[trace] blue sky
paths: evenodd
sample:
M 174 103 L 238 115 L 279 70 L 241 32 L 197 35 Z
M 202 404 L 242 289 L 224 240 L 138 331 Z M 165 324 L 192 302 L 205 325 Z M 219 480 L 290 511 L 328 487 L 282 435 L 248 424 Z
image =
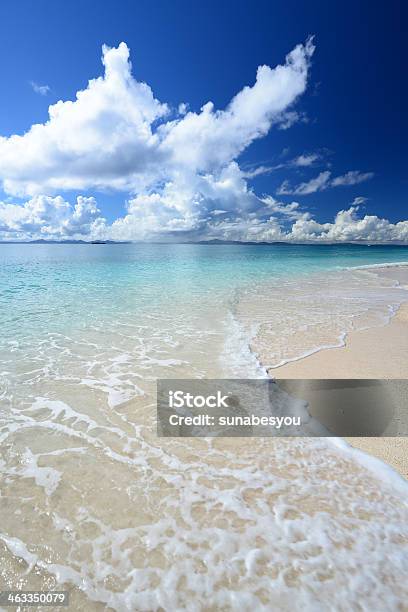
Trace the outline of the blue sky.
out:
M 407 99 L 406 54 L 402 27 L 408 15 L 401 2 L 378 3 L 374 10 L 371 2 L 179 2 L 72 1 L 68 3 L 39 0 L 35 3 L 4 0 L 0 6 L 0 72 L 4 91 L 0 99 L 0 201 L 0 229 L 2 239 L 44 237 L 108 237 L 120 239 L 191 238 L 362 240 L 408 240 L 408 226 L 396 224 L 407 219 L 407 124 L 405 113 Z M 115 48 L 124 40 L 130 53 L 133 79 L 146 83 L 160 106 L 157 116 L 150 106 L 144 117 L 153 136 L 160 125 L 184 121 L 186 109 L 198 117 L 202 105 L 211 100 L 220 111 L 246 86 L 254 86 L 258 66 L 267 65 L 271 70 L 284 63 L 286 55 L 313 35 L 314 53 L 306 57 L 307 72 L 302 85 L 294 82 L 276 93 L 264 84 L 245 112 L 253 117 L 267 96 L 280 96 L 281 108 L 267 108 L 250 135 L 242 121 L 224 124 L 225 138 L 205 147 L 235 148 L 214 166 L 206 149 L 200 152 L 200 161 L 188 169 L 181 151 L 193 156 L 202 132 L 171 139 L 171 158 L 164 162 L 157 151 L 147 167 L 145 157 L 151 155 L 151 143 L 141 148 L 123 141 L 94 168 L 88 159 L 102 157 L 103 137 L 109 150 L 110 131 L 140 129 L 123 115 L 134 111 L 122 97 L 117 103 L 109 92 L 103 99 L 121 110 L 113 117 L 107 108 L 97 117 L 89 110 L 79 123 L 68 117 L 62 130 L 44 130 L 42 135 L 16 144 L 12 135 L 22 135 L 34 125 L 48 121 L 48 107 L 60 101 L 75 100 L 76 92 L 87 89 L 88 81 L 104 74 L 101 58 L 102 44 Z M 88 128 L 100 130 L 89 137 L 95 145 L 83 156 Z M 143 175 L 129 179 L 130 167 L 143 165 Z M 348 211 L 354 201 L 354 208 L 331 226 L 339 211 Z M 230 144 L 231 130 L 241 131 L 240 137 Z M 203 130 L 218 130 L 212 118 Z M 114 180 L 105 179 L 114 167 Z M 76 129 L 78 143 L 70 141 Z M 92 103 L 98 108 L 96 93 Z M 265 116 L 270 125 L 264 129 Z M 169 150 L 167 142 L 160 149 Z

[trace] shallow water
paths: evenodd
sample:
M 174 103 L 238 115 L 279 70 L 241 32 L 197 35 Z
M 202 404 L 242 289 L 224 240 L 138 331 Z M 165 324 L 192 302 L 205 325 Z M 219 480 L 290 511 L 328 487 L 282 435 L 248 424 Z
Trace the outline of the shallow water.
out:
M 241 292 L 241 297 L 233 312 L 251 338 L 250 345 L 251 349 L 266 368 L 273 374 L 273 369 L 291 361 L 295 361 L 324 348 L 343 346 L 348 332 L 386 325 L 408 296 L 406 282 L 408 267 L 393 267 L 394 275 L 388 275 L 388 268 L 365 268 L 333 271 L 328 274 L 316 273 L 296 278 L 290 278 L 277 282 L 264 282 Z
M 343 334 L 357 326 L 384 324 L 407 295 L 394 279 L 374 270 L 338 270 L 350 266 L 408 260 L 405 249 L 394 247 L 340 247 L 157 245 L 0 245 L 0 297 L 1 313 L 0 370 L 1 408 L 0 587 L 30 589 L 63 586 L 72 590 L 71 610 L 240 609 L 320 609 L 402 609 L 407 595 L 404 580 L 408 567 L 408 514 L 405 485 L 389 470 L 351 450 L 322 439 L 170 439 L 155 437 L 155 380 L 159 377 L 265 377 L 265 368 L 340 341 Z

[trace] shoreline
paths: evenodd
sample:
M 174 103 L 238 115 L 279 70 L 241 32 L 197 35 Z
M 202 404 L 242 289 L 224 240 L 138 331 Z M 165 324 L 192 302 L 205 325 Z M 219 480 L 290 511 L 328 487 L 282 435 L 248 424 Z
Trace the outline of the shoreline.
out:
M 346 334 L 344 346 L 321 349 L 305 357 L 268 370 L 268 374 L 276 378 L 310 379 L 329 378 L 408 379 L 408 361 L 406 357 L 408 352 L 408 298 L 384 326 L 352 331 Z M 351 446 L 359 449 L 383 461 L 408 480 L 408 437 L 354 437 L 344 438 Z
M 395 282 L 395 287 L 407 291 L 407 296 L 390 315 L 388 320 L 382 325 L 373 326 L 356 330 L 346 331 L 339 336 L 337 345 L 323 346 L 274 367 L 266 366 L 255 352 L 257 360 L 268 376 L 278 379 L 336 379 L 408 379 L 408 279 L 408 262 L 400 261 L 347 267 L 341 270 L 370 269 Z M 343 442 L 351 449 L 378 459 L 408 481 L 408 437 L 346 437 L 337 439 Z
M 404 305 L 408 305 L 408 261 L 402 261 L 400 262 L 395 262 L 371 264 L 356 266 L 339 267 L 336 271 L 349 271 L 364 270 L 383 271 L 383 276 L 392 278 L 393 272 L 397 273 L 405 272 L 406 274 L 402 285 L 399 278 L 395 278 L 396 283 L 395 288 L 401 288 L 407 292 L 406 299 L 394 310 L 390 312 L 388 320 L 382 325 L 377 325 L 358 330 L 344 331 L 338 336 L 338 343 L 326 345 L 318 346 L 306 352 L 299 356 L 285 360 L 277 365 L 271 366 L 263 365 L 257 356 L 256 357 L 260 366 L 265 369 L 268 376 L 274 377 L 273 372 L 279 370 L 284 367 L 300 362 L 318 353 L 328 351 L 334 349 L 341 349 L 346 347 L 348 338 L 350 334 L 367 329 L 376 329 L 386 327 L 391 323 L 400 310 Z M 366 376 L 361 376 L 361 378 L 369 378 Z M 384 376 L 378 376 L 378 378 L 384 378 Z M 293 378 L 300 378 L 298 375 Z M 394 375 L 393 378 L 398 378 Z

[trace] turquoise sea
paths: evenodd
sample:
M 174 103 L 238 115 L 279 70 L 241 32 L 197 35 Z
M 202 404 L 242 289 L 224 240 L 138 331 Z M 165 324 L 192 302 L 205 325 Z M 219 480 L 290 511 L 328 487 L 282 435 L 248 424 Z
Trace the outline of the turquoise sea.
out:
M 325 273 L 348 267 L 408 261 L 408 247 L 341 245 L 245 245 L 139 244 L 91 245 L 75 244 L 0 244 L 0 297 L 2 340 L 14 340 L 26 334 L 31 337 L 52 332 L 82 329 L 88 324 L 110 323 L 129 316 L 135 323 L 140 312 L 170 316 L 177 308 L 194 304 L 202 299 L 207 300 L 232 299 L 239 291 L 264 282 L 278 284 L 285 280 L 316 273 Z
M 274 307 L 266 303 L 264 316 L 284 334 L 289 322 L 280 320 L 286 310 L 285 297 L 295 291 L 298 302 L 304 288 L 309 296 L 319 294 L 320 306 L 341 279 L 332 273 L 345 268 L 408 261 L 408 247 L 343 245 L 327 246 L 281 245 L 121 244 L 110 245 L 56 244 L 2 244 L 0 248 L 0 350 L 6 362 L 18 361 L 20 375 L 26 359 L 30 369 L 33 358 L 39 366 L 41 354 L 51 369 L 57 367 L 61 356 L 68 351 L 72 358 L 82 360 L 81 347 L 92 341 L 96 342 L 101 360 L 113 358 L 111 353 L 130 353 L 135 368 L 139 359 L 158 366 L 157 376 L 164 375 L 158 361 L 186 361 L 186 374 L 197 375 L 228 373 L 215 371 L 215 367 L 208 368 L 205 352 L 210 353 L 212 367 L 220 356 L 226 366 L 226 360 L 221 355 L 226 340 L 231 336 L 231 314 L 235 317 L 241 299 L 253 296 L 258 304 L 275 297 Z M 311 322 L 322 322 L 316 309 L 310 308 L 304 312 Z M 364 288 L 359 279 L 354 284 L 362 288 L 363 294 L 353 296 L 364 301 Z M 347 313 L 347 300 L 342 299 L 340 314 Z M 326 312 L 330 314 L 335 306 L 333 299 Z M 342 298 L 340 286 L 335 301 Z M 218 345 L 210 344 L 216 336 L 219 341 Z M 236 357 L 238 348 L 234 345 L 232 352 Z M 245 345 L 249 342 L 246 329 Z M 303 313 L 301 307 L 295 318 Z
M 407 528 L 406 486 L 390 468 L 340 442 L 324 438 L 158 439 L 155 426 L 155 382 L 157 378 L 228 377 L 264 377 L 276 367 L 325 347 L 341 345 L 350 330 L 385 325 L 408 295 L 394 270 L 377 266 L 408 262 L 408 248 L 392 246 L 213 245 L 187 244 L 0 244 L 0 560 L 2 589 L 68 589 L 71 593 L 70 610 L 229 610 L 282 610 L 359 609 L 362 600 L 368 609 L 401 610 L 406 600 Z

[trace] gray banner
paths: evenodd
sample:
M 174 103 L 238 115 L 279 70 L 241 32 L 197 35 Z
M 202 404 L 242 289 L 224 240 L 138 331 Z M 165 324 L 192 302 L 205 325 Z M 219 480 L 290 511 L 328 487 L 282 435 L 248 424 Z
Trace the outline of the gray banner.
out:
M 360 437 L 379 436 L 404 436 L 408 434 L 408 380 L 333 379 L 329 380 L 261 379 L 257 380 L 219 379 L 208 380 L 192 379 L 160 379 L 157 383 L 157 427 L 159 436 L 194 437 L 223 436 L 356 436 Z

